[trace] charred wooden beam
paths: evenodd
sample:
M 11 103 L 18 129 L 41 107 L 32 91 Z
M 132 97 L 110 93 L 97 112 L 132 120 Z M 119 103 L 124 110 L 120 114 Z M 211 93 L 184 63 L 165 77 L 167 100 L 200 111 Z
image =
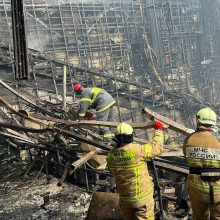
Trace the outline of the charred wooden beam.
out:
M 98 144 L 97 142 L 87 138 L 75 133 L 76 132 L 71 132 L 58 128 L 54 127 L 53 130 L 54 130 L 61 133 L 65 135 L 73 138 L 80 141 L 91 145 L 99 148 L 103 150 L 108 151 L 112 149 L 112 147 L 100 142 Z
M 76 169 L 77 169 L 83 165 L 90 159 L 100 151 L 100 149 L 96 149 L 98 150 L 91 151 L 79 159 L 74 162 L 70 165 L 71 164 L 67 163 L 65 168 L 61 179 L 59 180 L 58 185 L 59 186 L 61 186 L 65 180 L 68 174 L 72 175 Z
M 42 126 L 46 126 L 47 128 L 47 125 L 45 123 L 41 122 L 38 120 L 36 120 L 36 119 L 29 116 L 28 115 L 26 111 L 19 111 L 17 110 L 12 106 L 2 97 L 0 97 L 0 103 L 4 105 L 5 109 L 6 108 L 13 113 L 23 118 L 31 121 Z
M 1 122 L 0 127 L 9 128 L 13 130 L 21 131 L 26 132 L 31 132 L 36 133 L 48 131 L 52 131 L 58 132 L 65 135 L 69 137 L 71 137 L 82 142 L 92 145 L 101 149 L 106 150 L 108 151 L 112 149 L 111 147 L 106 145 L 103 143 L 97 143 L 97 142 L 82 136 L 73 132 L 70 132 L 63 129 L 61 129 L 57 127 L 49 128 L 49 127 L 45 129 L 32 129 L 19 126 L 17 126 L 13 125 L 2 123 Z
M 161 169 L 162 169 L 173 172 L 178 173 L 185 175 L 188 175 L 189 173 L 189 169 L 186 167 L 182 167 L 175 165 L 170 164 L 173 162 L 170 161 L 161 159 L 161 158 L 156 157 L 155 156 L 154 161 L 155 166 Z M 186 166 L 186 164 L 182 164 L 182 166 Z
M 52 121 L 58 123 L 65 124 L 69 126 L 74 125 L 88 125 L 99 126 L 116 127 L 118 126 L 119 122 L 102 121 L 90 120 L 72 121 L 68 120 L 64 120 L 51 117 L 41 115 L 34 113 L 30 113 L 29 115 L 34 118 L 36 118 L 42 120 Z M 131 126 L 135 129 L 140 129 L 153 128 L 154 124 L 151 122 L 145 122 L 141 123 L 130 123 Z
M 26 133 L 30 132 L 33 133 L 43 133 L 47 131 L 49 131 L 49 129 L 48 128 L 42 129 L 27 128 L 25 127 L 14 125 L 9 124 L 5 123 L 0 123 L 0 127 L 3 128 L 7 128 L 18 131 L 22 131 Z
M 9 86 L 4 82 L 0 79 L 0 84 L 15 95 L 25 101 L 33 106 L 37 109 L 38 109 L 44 113 L 45 113 L 49 115 L 53 115 L 50 111 L 38 105 L 29 99 L 25 97 L 19 93 Z
M 48 124 L 46 124 L 41 121 L 37 120 L 37 119 L 55 122 L 56 123 L 64 124 L 69 126 L 74 125 L 74 126 L 83 125 L 103 126 L 113 127 L 117 127 L 119 123 L 117 122 L 111 122 L 101 121 L 91 120 L 73 121 L 60 119 L 48 116 L 45 116 L 34 113 L 30 113 L 26 111 L 22 110 L 18 111 L 13 108 L 3 97 L 0 97 L 0 103 L 1 103 L 8 109 L 14 113 L 26 119 L 34 122 L 42 126 L 48 126 Z M 136 129 L 140 129 L 153 128 L 154 124 L 155 123 L 149 122 L 144 122 L 142 123 L 130 123 L 133 128 Z M 0 82 L 1 84 L 1 79 Z
M 73 167 L 72 173 L 78 168 L 82 166 L 84 164 L 95 155 L 99 152 L 100 152 L 100 149 L 96 149 L 98 150 L 91 151 L 76 161 L 71 164 L 72 169 Z
M 42 120 L 51 121 L 57 123 L 64 124 L 70 127 L 70 126 L 89 125 L 98 126 L 117 127 L 119 123 L 117 122 L 109 122 L 103 121 L 89 120 L 75 121 L 65 120 L 47 116 L 40 115 L 35 113 L 30 113 L 26 111 L 22 110 L 18 111 L 13 108 L 3 97 L 0 97 L 0 103 L 1 103 L 8 109 L 21 117 L 31 121 L 42 126 L 47 127 L 48 127 L 48 124 L 44 123 L 41 121 L 38 120 Z M 131 126 L 135 129 L 140 129 L 153 128 L 154 124 L 155 123 L 149 122 L 145 122 L 143 123 L 131 123 Z
M 169 125 L 169 129 L 173 130 L 177 132 L 179 132 L 185 135 L 186 135 L 190 134 L 194 132 L 194 130 L 186 127 L 178 123 L 163 116 L 155 112 L 150 109 L 145 107 L 143 110 L 143 115 L 149 119 L 151 120 L 155 120 L 156 119 L 166 124 L 167 125 Z
M 0 134 L 7 137 L 12 138 L 13 138 L 23 141 L 28 142 L 26 143 L 36 144 L 36 143 L 35 139 L 34 141 L 29 138 L 23 136 L 17 135 L 12 134 L 3 132 L 0 131 Z M 1 124 L 0 126 L 1 128 Z

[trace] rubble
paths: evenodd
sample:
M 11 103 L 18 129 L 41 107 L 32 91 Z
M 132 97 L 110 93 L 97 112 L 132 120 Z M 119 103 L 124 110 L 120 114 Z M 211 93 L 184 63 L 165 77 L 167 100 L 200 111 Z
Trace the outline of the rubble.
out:
M 20 207 L 22 215 L 22 210 L 28 207 L 32 210 L 35 210 L 30 219 L 47 218 L 51 216 L 58 219 L 60 218 L 56 209 L 60 210 L 60 206 L 65 203 L 66 197 L 62 194 L 68 179 L 77 186 L 84 186 L 87 192 L 101 191 L 108 192 L 115 192 L 116 190 L 114 182 L 110 174 L 106 169 L 105 156 L 112 147 L 103 143 L 100 136 L 91 131 L 96 126 L 117 126 L 118 122 L 111 122 L 87 121 L 79 122 L 63 119 L 58 115 L 59 107 L 56 111 L 56 115 L 49 110 L 50 105 L 45 108 L 30 101 L 27 97 L 22 96 L 4 83 L 5 87 L 11 92 L 22 98 L 24 102 L 23 105 L 32 106 L 38 109 L 37 113 L 30 113 L 21 109 L 17 110 L 4 99 L 0 96 L 0 102 L 5 107 L 4 114 L 14 113 L 11 119 L 11 124 L 1 122 L 2 147 L 2 155 L 5 159 L 1 160 L 0 164 L 7 166 L 1 166 L 2 176 L 2 182 L 8 181 L 8 185 L 4 185 L 2 193 L 9 190 L 10 194 L 8 202 L 13 201 L 12 210 L 6 208 L 11 206 L 3 207 L 4 212 L 13 215 L 13 208 L 17 209 L 20 203 Z M 158 172 L 155 168 L 169 172 L 173 172 L 184 177 L 188 172 L 185 163 L 179 159 L 179 165 L 175 160 L 175 167 L 168 156 L 161 158 L 155 158 L 153 162 L 154 170 L 152 174 L 154 177 Z M 76 186 L 71 186 L 74 193 L 79 191 L 80 196 L 73 206 L 69 206 L 65 213 L 72 213 L 76 218 L 86 213 L 88 206 L 83 207 L 82 200 L 87 200 Z M 151 120 L 155 117 L 164 122 L 174 130 L 182 133 L 186 135 L 190 130 L 145 108 L 143 111 Z M 170 180 L 161 176 L 163 180 L 161 186 L 164 191 L 159 195 L 160 201 L 163 197 L 169 204 L 169 200 L 177 202 L 176 189 L 173 195 L 167 195 L 166 191 L 167 187 L 172 187 Z M 132 123 L 133 129 L 151 129 L 153 125 L 152 121 L 142 123 Z M 17 187 L 14 185 L 15 177 L 14 172 L 19 180 L 22 176 L 25 181 L 23 187 Z M 168 155 L 177 155 L 178 149 L 166 146 Z M 146 140 L 135 137 L 136 142 L 146 143 Z M 43 184 L 39 182 L 43 174 L 47 174 Z M 52 176 L 60 178 L 49 183 Z M 158 203 L 158 209 L 162 210 L 162 203 Z M 53 201 L 54 195 L 61 195 L 57 199 Z M 20 196 L 22 190 L 28 193 Z M 40 206 L 48 210 L 38 210 Z M 5 149 L 5 143 L 8 143 L 8 150 Z M 12 151 L 16 152 L 11 157 Z M 149 168 L 152 164 L 149 160 Z M 159 189 L 159 182 L 156 180 Z M 80 127 L 86 125 L 87 128 Z M 52 207 L 50 210 L 47 206 Z M 18 166 L 20 170 L 16 170 Z M 180 187 L 184 188 L 184 184 Z M 72 188 L 76 187 L 76 191 Z M 62 114 L 62 109 L 59 113 Z M 28 120 L 32 123 L 27 123 Z M 181 201 L 179 204 L 181 208 Z
M 9 219 L 28 220 L 26 219 L 35 220 L 43 220 L 52 219 L 61 220 L 72 219 L 81 220 L 86 218 L 87 213 L 91 196 L 82 188 L 80 188 L 69 183 L 65 183 L 60 187 L 57 186 L 58 181 L 55 177 L 48 184 L 45 176 L 39 177 L 34 184 L 31 184 L 29 179 L 26 179 L 25 182 L 21 180 L 3 183 L 0 184 L 1 189 L 0 194 L 0 201 L 1 205 L 0 210 L 0 219 Z M 42 205 L 44 204 L 43 195 L 47 193 L 49 194 L 49 204 L 45 206 Z
M 140 1 L 122 0 L 97 1 L 91 0 L 68 1 L 60 0 L 23 0 L 23 13 L 26 25 L 14 25 L 11 15 L 13 11 L 18 16 L 15 5 L 8 0 L 0 0 L 1 25 L 0 42 L 0 87 L 1 91 L 0 102 L 0 219 L 85 219 L 87 214 L 92 193 L 116 193 L 116 186 L 106 166 L 105 156 L 112 147 L 102 141 L 98 131 L 100 126 L 116 127 L 119 121 L 128 121 L 135 130 L 135 142 L 148 143 L 151 137 L 154 118 L 165 123 L 165 153 L 147 162 L 155 182 L 155 192 L 156 216 L 164 214 L 165 219 L 191 219 L 190 206 L 187 194 L 186 179 L 188 171 L 181 149 L 185 136 L 194 132 L 195 121 L 193 116 L 198 109 L 204 106 L 211 107 L 220 115 L 219 84 L 219 50 L 220 46 L 218 40 L 220 3 L 216 0 L 211 1 L 197 0 L 175 0 L 171 1 L 153 0 Z M 116 99 L 118 118 L 117 122 L 103 122 L 92 120 L 77 121 L 79 101 L 73 93 L 72 88 L 75 82 L 80 82 L 87 86 L 97 86 L 106 89 Z M 22 38 L 23 44 L 16 37 L 14 44 L 12 30 L 16 33 L 16 27 L 18 32 L 27 38 Z M 24 70 L 20 72 L 16 71 L 20 64 Z M 17 51 L 21 45 L 24 53 Z M 28 78 L 25 82 L 22 78 Z

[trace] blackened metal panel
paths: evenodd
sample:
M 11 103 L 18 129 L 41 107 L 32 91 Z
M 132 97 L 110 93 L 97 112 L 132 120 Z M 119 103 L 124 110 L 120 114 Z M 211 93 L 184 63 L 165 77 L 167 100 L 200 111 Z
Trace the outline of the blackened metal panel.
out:
M 24 15 L 23 4 L 23 0 L 11 0 L 12 20 L 13 37 L 14 49 L 14 58 L 15 78 L 16 80 L 21 79 L 27 79 L 29 78 L 27 50 L 26 40 L 25 29 Z

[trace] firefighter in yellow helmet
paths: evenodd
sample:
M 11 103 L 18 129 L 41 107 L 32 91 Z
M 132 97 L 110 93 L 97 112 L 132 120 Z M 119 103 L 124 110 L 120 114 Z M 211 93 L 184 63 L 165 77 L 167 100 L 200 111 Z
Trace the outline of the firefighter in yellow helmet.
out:
M 197 113 L 196 117 L 197 123 L 197 127 L 196 132 L 192 134 L 186 139 L 183 150 L 190 168 L 190 173 L 188 177 L 189 194 L 191 200 L 193 215 L 193 220 L 220 220 L 220 144 L 216 137 L 212 133 L 212 129 L 216 124 L 217 117 L 214 111 L 209 108 L 203 108 Z
M 153 186 L 152 177 L 149 176 L 148 168 L 145 160 L 158 154 L 163 150 L 164 138 L 162 130 L 163 128 L 163 124 L 157 120 L 155 123 L 155 132 L 151 143 L 149 144 L 141 145 L 133 142 L 133 128 L 128 124 L 124 122 L 119 124 L 116 130 L 115 137 L 117 144 L 115 148 L 110 151 L 107 157 L 108 167 L 112 174 L 115 180 L 117 187 L 120 199 L 120 206 L 122 211 L 123 219 L 126 220 L 141 220 L 145 219 L 152 220 L 154 219 L 154 209 L 153 190 Z

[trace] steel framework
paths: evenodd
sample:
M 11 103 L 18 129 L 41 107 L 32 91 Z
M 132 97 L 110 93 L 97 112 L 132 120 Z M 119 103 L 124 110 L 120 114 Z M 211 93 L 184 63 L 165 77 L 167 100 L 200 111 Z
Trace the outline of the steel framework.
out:
M 95 85 L 103 87 L 110 92 L 117 99 L 120 120 L 128 120 L 137 121 L 141 120 L 140 110 L 145 106 L 151 107 L 164 115 L 180 121 L 184 120 L 187 126 L 192 125 L 194 120 L 189 116 L 202 106 L 209 106 L 219 111 L 219 70 L 220 57 L 218 53 L 219 44 L 217 37 L 219 30 L 219 4 L 217 0 L 210 2 L 203 0 L 143 0 L 135 1 L 127 0 L 111 1 L 99 0 L 83 0 L 77 1 L 71 0 L 55 1 L 25 0 L 25 16 L 32 80 L 28 84 L 39 98 L 49 94 L 58 98 L 62 97 L 63 85 L 63 66 L 67 66 L 67 91 L 71 96 L 73 83 L 79 81 L 89 85 Z M 0 0 L 1 23 L 1 49 L 2 65 L 13 62 L 13 58 L 10 53 L 13 49 L 11 27 L 10 1 Z M 20 81 L 17 87 L 25 85 Z

